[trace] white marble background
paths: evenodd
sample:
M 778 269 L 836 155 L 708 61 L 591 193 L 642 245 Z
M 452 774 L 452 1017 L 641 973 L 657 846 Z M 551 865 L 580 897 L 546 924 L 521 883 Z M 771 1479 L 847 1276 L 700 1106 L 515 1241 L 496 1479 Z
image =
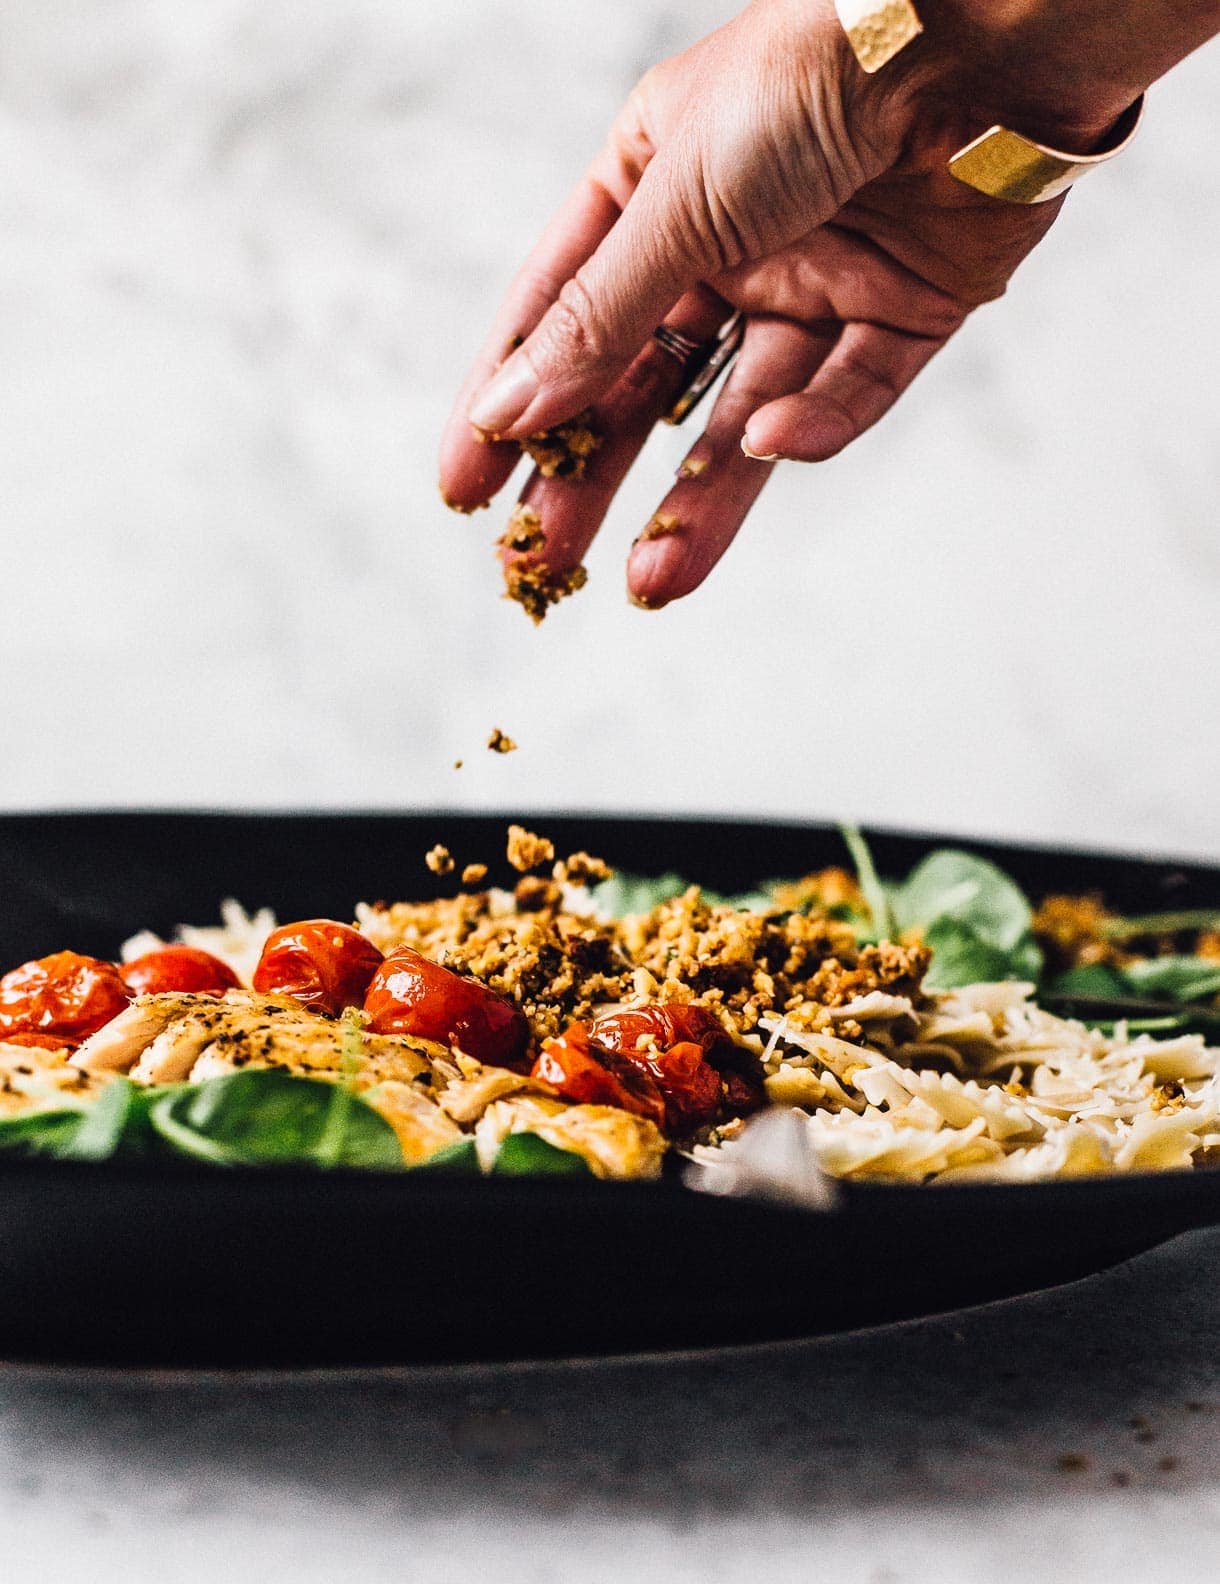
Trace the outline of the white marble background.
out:
M 6 721 L 0 740 L 0 805 L 11 808 L 111 805 L 561 805 L 827 815 L 1219 855 L 1220 449 L 1217 433 L 1220 49 L 1206 51 L 1154 94 L 1144 135 L 1130 156 L 1080 189 L 1056 232 L 1001 304 L 978 316 L 893 417 L 842 460 L 777 476 L 748 533 L 703 593 L 658 616 L 626 606 L 620 561 L 680 454 L 680 436 L 659 436 L 591 559 L 589 589 L 536 632 L 498 594 L 490 517 L 450 518 L 435 495 L 433 449 L 449 397 L 511 270 L 640 70 L 725 15 L 724 0 L 337 0 L 1 0 L 0 17 L 0 657 Z M 523 744 L 505 760 L 480 746 L 494 723 Z

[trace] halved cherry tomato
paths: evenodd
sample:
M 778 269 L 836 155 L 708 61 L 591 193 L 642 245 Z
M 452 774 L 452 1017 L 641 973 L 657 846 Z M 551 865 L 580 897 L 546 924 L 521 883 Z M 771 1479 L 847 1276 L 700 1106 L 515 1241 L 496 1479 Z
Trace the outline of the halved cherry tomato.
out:
M 550 1084 L 561 1097 L 574 1103 L 615 1106 L 646 1117 L 661 1127 L 666 1123 L 666 1101 L 654 1078 L 643 1068 L 592 1041 L 588 1025 L 573 1022 L 561 1036 L 546 1040 L 531 1070 L 531 1076 Z
M 383 961 L 383 954 L 356 929 L 332 920 L 314 919 L 281 926 L 269 935 L 253 977 L 253 988 L 260 993 L 276 993 L 289 996 L 315 1012 L 337 1016 L 345 1007 L 361 1005 L 371 979 Z
M 119 966 L 119 973 L 132 995 L 158 994 L 170 992 L 221 995 L 227 990 L 240 987 L 240 980 L 227 964 L 206 951 L 185 945 L 171 945 L 147 953 Z
M 529 1044 L 529 1027 L 523 1015 L 511 1002 L 478 981 L 456 973 L 431 961 L 410 947 L 400 945 L 387 955 L 370 982 L 364 1004 L 372 1032 L 408 1034 L 452 1046 L 484 1064 L 511 1068 L 520 1064 Z
M 597 1043 L 648 1069 L 667 1099 L 667 1124 L 671 1132 L 691 1131 L 714 1120 L 718 1114 L 741 1115 L 757 1109 L 765 1102 L 762 1068 L 755 1055 L 732 1042 L 714 1014 L 705 1007 L 668 1003 L 611 1014 L 591 1024 L 590 1034 Z
M 62 1047 L 74 1047 L 121 1012 L 129 1002 L 130 995 L 114 964 L 66 950 L 18 967 L 0 978 L 0 1039 L 15 1034 L 42 1034 L 56 1037 Z

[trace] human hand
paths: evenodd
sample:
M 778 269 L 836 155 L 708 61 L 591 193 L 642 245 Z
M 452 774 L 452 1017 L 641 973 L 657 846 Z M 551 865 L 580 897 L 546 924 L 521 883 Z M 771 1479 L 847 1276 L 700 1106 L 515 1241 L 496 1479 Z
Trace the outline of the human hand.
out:
M 1059 6 L 996 7 L 969 0 L 921 3 L 931 37 L 873 78 L 861 73 L 829 0 L 756 0 L 735 21 L 645 75 L 612 128 L 608 142 L 522 268 L 456 404 L 441 447 L 441 488 L 450 505 L 469 511 L 496 495 L 520 459 L 518 442 L 589 408 L 602 441 L 580 479 L 531 475 L 521 498 L 539 515 L 545 543 L 504 556 L 558 578 L 580 562 L 626 473 L 681 383 L 680 365 L 651 336 L 660 322 L 703 340 L 736 308 L 747 317 L 743 349 L 674 485 L 629 554 L 628 589 L 635 602 L 655 608 L 696 588 L 726 550 L 778 458 L 818 462 L 834 455 L 878 421 L 976 306 L 1000 296 L 1016 266 L 1049 229 L 1062 203 L 1010 205 L 986 198 L 948 175 L 948 156 L 996 119 L 1081 152 L 1093 147 L 1139 90 L 1138 76 L 1114 70 L 1095 83 L 1074 70 L 1078 45 Z M 1094 25 L 1100 0 L 1077 0 Z

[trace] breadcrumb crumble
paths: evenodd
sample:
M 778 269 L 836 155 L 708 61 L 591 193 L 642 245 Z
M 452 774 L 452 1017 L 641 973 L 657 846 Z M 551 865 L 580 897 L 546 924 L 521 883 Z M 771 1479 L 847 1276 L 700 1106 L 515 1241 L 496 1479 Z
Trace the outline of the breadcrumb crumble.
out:
M 522 606 L 536 626 L 543 621 L 549 608 L 585 586 L 588 572 L 582 564 L 563 572 L 555 572 L 541 564 L 530 566 L 514 563 L 505 568 L 506 597 Z
M 539 513 L 524 502 L 518 502 L 511 513 L 507 529 L 497 542 L 502 547 L 516 554 L 523 555 L 533 554 L 545 547 L 546 540 Z
M 571 419 L 529 437 L 522 444 L 522 450 L 529 455 L 542 475 L 547 478 L 562 477 L 577 482 L 583 479 L 590 458 L 603 442 L 603 437 L 597 428 L 591 410 L 587 409 Z
M 488 739 L 487 746 L 490 751 L 502 755 L 516 751 L 518 747 L 517 742 L 506 734 L 497 726 L 491 732 Z
M 507 841 L 507 855 L 509 863 L 520 873 L 525 874 L 554 860 L 555 854 L 553 843 L 548 839 L 538 835 L 517 824 L 508 826 Z
M 443 845 L 438 843 L 431 848 L 425 856 L 425 864 L 430 871 L 439 876 L 452 872 L 455 866 L 455 862 L 449 850 Z

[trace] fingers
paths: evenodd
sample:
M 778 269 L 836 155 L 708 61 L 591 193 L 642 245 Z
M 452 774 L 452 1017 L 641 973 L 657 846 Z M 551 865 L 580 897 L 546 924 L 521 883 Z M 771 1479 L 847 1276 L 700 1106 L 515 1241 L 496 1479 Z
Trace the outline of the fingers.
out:
M 745 428 L 745 444 L 754 456 L 817 462 L 835 455 L 877 422 L 891 407 L 949 337 L 912 335 L 874 324 L 848 323 L 835 347 L 804 390 L 773 401 L 755 411 Z
M 486 504 L 502 487 L 520 460 L 520 448 L 514 443 L 499 443 L 476 435 L 467 415 L 472 399 L 518 343 L 534 329 L 568 280 L 608 233 L 621 212 L 618 204 L 603 185 L 591 177 L 585 179 L 559 210 L 513 282 L 484 345 L 456 400 L 442 438 L 439 465 L 441 496 L 456 510 L 467 512 Z
M 628 592 L 634 602 L 654 609 L 690 592 L 702 582 L 726 550 L 773 469 L 769 461 L 750 458 L 741 448 L 748 421 L 758 408 L 807 384 L 834 348 L 840 331 L 838 325 L 810 328 L 779 320 L 752 320 L 741 353 L 719 397 L 704 434 L 692 448 L 679 471 L 679 481 L 663 501 L 655 517 L 632 548 L 628 562 Z
M 661 154 L 648 165 L 622 215 L 587 261 L 565 282 L 557 298 L 523 346 L 513 354 L 476 398 L 470 410 L 471 421 L 484 430 L 520 439 L 547 428 L 600 399 L 619 378 L 682 294 L 701 278 L 717 272 L 696 222 L 687 211 L 673 157 Z
M 589 458 L 580 480 L 532 473 L 520 502 L 538 515 L 544 541 L 521 555 L 505 550 L 504 563 L 544 566 L 551 572 L 563 573 L 580 564 L 622 482 L 658 420 L 671 409 L 684 378 L 682 364 L 650 337 L 624 375 L 593 409 L 593 422 L 603 441 Z M 664 322 L 697 342 L 711 338 L 731 313 L 727 304 L 707 288 L 697 288 L 682 298 Z

